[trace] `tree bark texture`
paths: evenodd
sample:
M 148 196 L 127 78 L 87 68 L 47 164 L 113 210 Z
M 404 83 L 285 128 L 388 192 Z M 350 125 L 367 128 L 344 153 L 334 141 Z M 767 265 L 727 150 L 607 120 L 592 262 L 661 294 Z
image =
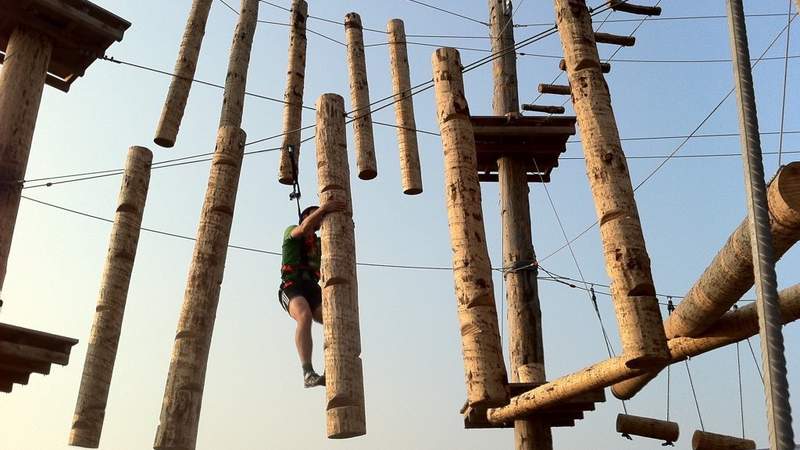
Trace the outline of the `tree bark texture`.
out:
M 607 270 L 612 281 L 612 293 L 623 349 L 623 356 L 631 367 L 655 366 L 668 358 L 665 337 L 648 255 L 625 156 L 621 146 L 608 88 L 602 73 L 590 14 L 584 0 L 555 0 L 557 23 L 563 46 L 574 106 L 581 133 L 588 176 L 598 217 Z
M 338 201 L 346 203 L 346 210 L 326 215 L 321 228 L 321 282 L 322 286 L 325 368 L 327 403 L 326 411 L 328 437 L 334 439 L 349 438 L 366 434 L 364 394 L 357 288 L 355 240 L 346 139 L 344 101 L 342 97 L 334 94 L 325 94 L 317 101 L 317 158 L 319 194 L 321 204 Z
M 455 289 L 461 331 L 468 404 L 474 407 L 502 405 L 507 401 L 507 377 L 503 359 L 491 273 L 481 206 L 481 194 L 477 171 L 475 145 L 468 106 L 465 96 L 459 53 L 453 48 L 443 48 L 436 51 L 432 58 L 438 117 L 444 149 L 445 187 L 449 228 L 453 253 L 453 265 Z
M 0 69 L 0 293 L 6 275 L 10 249 L 21 197 L 22 181 L 25 175 L 38 113 L 52 50 L 52 43 L 47 37 L 33 30 L 25 28 L 17 28 L 11 35 L 5 51 L 5 60 Z
M 406 38 L 403 21 L 399 19 L 389 20 L 387 27 L 395 111 L 397 126 L 397 135 L 400 154 L 401 176 L 403 191 L 406 195 L 417 195 L 423 192 L 413 100 L 412 96 Z
M 174 71 L 175 75 L 172 79 L 157 128 L 154 141 L 157 145 L 168 148 L 174 147 L 190 92 L 204 36 L 207 21 L 213 0 L 193 0 L 180 46 Z
M 246 135 L 243 130 L 233 127 L 222 127 L 219 131 L 204 203 L 202 210 L 185 293 L 175 338 L 154 449 L 161 450 L 195 450 L 208 359 L 229 241 Z
M 671 442 L 677 441 L 679 437 L 679 425 L 674 422 L 624 414 L 618 414 L 616 422 L 616 432 L 628 435 L 632 435 Z
M 512 398 L 509 405 L 488 410 L 487 416 L 491 423 L 502 423 L 529 415 L 539 409 L 557 404 L 571 397 L 606 387 L 639 376 L 649 374 L 645 369 L 633 369 L 626 365 L 624 357 L 616 357 L 601 362 L 555 380 Z M 714 326 L 701 336 L 675 338 L 668 341 L 670 356 L 669 362 L 674 363 L 740 341 L 758 334 L 758 320 L 755 304 L 726 314 Z M 780 306 L 783 324 L 800 319 L 800 283 L 780 292 Z
M 696 430 L 692 438 L 692 450 L 754 450 L 756 446 L 755 442 L 751 440 Z
M 284 133 L 279 170 L 279 183 L 290 185 L 294 183 L 294 170 L 299 161 L 301 135 L 304 89 L 307 41 L 306 30 L 308 7 L 306 0 L 294 0 L 292 5 L 287 76 L 287 83 L 284 97 L 283 128 Z M 289 146 L 293 148 L 294 162 L 292 160 L 288 150 Z
M 241 128 L 247 78 L 252 46 L 258 18 L 259 0 L 242 0 L 238 23 L 235 29 L 230 54 L 224 92 L 223 102 L 219 127 Z
M 98 449 L 103 426 L 105 413 L 123 320 L 128 291 L 136 253 L 149 184 L 152 154 L 148 148 L 134 146 L 129 149 L 103 274 L 98 302 L 94 318 L 69 439 L 69 445 Z
M 374 145 L 373 129 L 364 46 L 362 24 L 360 16 L 354 12 L 345 15 L 345 30 L 347 49 L 347 58 L 349 74 L 356 158 L 359 179 L 366 180 L 374 179 L 377 175 L 377 166 Z

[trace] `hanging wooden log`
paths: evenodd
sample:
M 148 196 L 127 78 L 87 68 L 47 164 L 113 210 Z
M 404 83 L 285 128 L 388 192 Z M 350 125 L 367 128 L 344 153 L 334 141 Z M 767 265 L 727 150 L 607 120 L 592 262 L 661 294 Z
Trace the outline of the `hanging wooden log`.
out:
M 538 91 L 543 94 L 569 95 L 571 95 L 571 87 L 568 85 L 563 85 L 545 84 L 543 83 L 538 85 Z
M 621 145 L 608 87 L 600 69 L 600 63 L 590 14 L 584 0 L 555 0 L 557 24 L 564 52 L 568 77 L 572 88 L 572 99 L 581 133 L 587 173 L 596 209 L 604 251 L 606 269 L 612 280 L 612 294 L 624 355 L 630 367 L 657 367 L 668 358 L 666 340 L 643 233 L 624 152 Z
M 399 19 L 394 19 L 389 21 L 387 26 L 390 60 L 397 127 L 397 133 L 400 155 L 401 175 L 403 190 L 406 195 L 417 195 L 423 191 L 412 94 L 411 87 L 406 38 L 403 21 Z
M 756 446 L 755 442 L 751 440 L 697 430 L 692 437 L 692 450 L 754 450 Z
M 11 34 L 5 51 L 6 55 L 14 55 L 13 59 L 7 56 L 0 70 L 0 292 L 5 278 L 14 229 L 21 198 L 22 181 L 25 176 L 32 140 L 53 46 L 48 38 L 36 31 L 25 28 L 18 28 Z
M 297 166 L 299 160 L 302 122 L 303 102 L 307 39 L 306 34 L 307 10 L 308 6 L 306 0 L 293 0 L 291 12 L 291 21 L 289 41 L 289 50 L 286 88 L 284 98 L 285 103 L 283 114 L 283 141 L 279 169 L 279 183 L 290 185 L 294 183 L 294 170 Z M 293 149 L 291 156 L 289 149 Z
M 611 67 L 610 63 L 599 62 L 599 66 L 603 74 L 607 74 L 611 72 Z M 567 68 L 566 61 L 562 58 L 559 63 L 559 69 L 566 72 Z
M 561 106 L 541 105 L 533 104 L 522 104 L 522 110 L 526 111 L 547 113 L 550 114 L 561 114 L 565 113 L 565 107 Z
M 193 0 L 191 8 L 182 39 L 174 71 L 175 75 L 172 79 L 156 131 L 154 142 L 161 147 L 170 148 L 174 146 L 184 113 L 195 74 L 209 13 L 213 0 Z
M 106 407 L 117 351 L 130 281 L 135 259 L 143 214 L 148 190 L 152 157 L 152 152 L 147 148 L 133 146 L 128 152 L 125 169 L 103 274 L 98 302 L 94 318 L 69 439 L 69 445 L 98 449 L 103 426 Z
M 356 12 L 350 12 L 345 17 L 345 31 L 347 48 L 351 98 L 356 158 L 359 178 L 363 180 L 374 179 L 377 175 L 377 166 L 375 154 L 373 130 L 366 65 L 361 18 Z
M 616 422 L 616 431 L 625 435 L 632 435 L 661 440 L 671 444 L 679 439 L 679 425 L 674 422 L 643 417 L 625 414 L 618 414 Z
M 628 36 L 609 34 L 610 33 L 595 32 L 595 39 L 597 43 L 602 43 L 630 47 L 635 45 L 636 40 L 635 36 Z
M 243 0 L 232 44 L 216 146 L 200 220 L 182 308 L 177 329 L 154 446 L 156 450 L 178 449 L 195 450 L 208 357 L 224 270 L 246 137 L 245 132 L 240 128 L 250 54 L 258 15 L 259 0 Z
M 661 7 L 655 6 L 646 6 L 629 3 L 627 0 L 610 0 L 608 3 L 609 7 L 615 11 L 623 12 L 641 15 L 654 16 L 660 16 L 662 11 Z
M 575 396 L 584 394 L 648 373 L 643 369 L 631 369 L 624 364 L 624 358 L 616 357 L 590 366 L 572 374 L 567 375 L 512 398 L 509 405 L 488 410 L 487 417 L 491 423 L 498 424 L 524 417 L 544 408 L 557 404 Z M 683 337 L 668 340 L 670 363 L 678 362 L 748 338 L 758 334 L 758 319 L 755 303 L 736 311 L 727 313 L 715 326 L 699 337 Z M 784 324 L 800 319 L 800 283 L 779 293 L 782 320 Z
M 473 407 L 499 405 L 507 401 L 507 378 L 504 364 L 495 304 L 490 262 L 487 250 L 481 205 L 481 193 L 478 178 L 474 138 L 468 106 L 465 96 L 459 54 L 454 48 L 443 48 L 436 51 L 432 58 L 438 117 L 444 149 L 445 181 L 449 228 L 453 253 L 453 266 L 464 361 L 468 404 Z
M 358 311 L 354 226 L 352 218 L 352 205 L 345 125 L 344 100 L 340 95 L 324 94 L 317 102 L 317 133 L 316 137 L 319 196 L 321 203 L 345 202 L 346 210 L 326 215 L 321 228 L 321 281 L 322 287 L 325 367 L 327 402 L 327 432 L 329 438 L 338 439 L 360 436 L 366 434 L 364 394 Z

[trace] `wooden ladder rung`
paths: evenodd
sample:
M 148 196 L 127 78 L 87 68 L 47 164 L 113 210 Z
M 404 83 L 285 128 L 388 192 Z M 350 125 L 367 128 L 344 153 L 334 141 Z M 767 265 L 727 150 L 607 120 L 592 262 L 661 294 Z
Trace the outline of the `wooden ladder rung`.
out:
M 543 83 L 538 85 L 538 92 L 542 94 L 570 95 L 571 95 L 571 87 L 568 85 L 563 85 L 545 84 Z
M 602 63 L 601 61 L 600 65 L 601 71 L 602 73 L 606 74 L 610 73 L 611 69 L 611 65 L 608 63 Z M 561 71 L 566 71 L 566 61 L 562 58 L 559 63 L 559 67 Z
M 629 47 L 631 47 L 635 45 L 636 40 L 634 36 L 629 36 L 617 35 L 608 33 L 596 32 L 595 35 L 595 41 L 598 43 L 611 44 Z
M 662 11 L 660 7 L 656 6 L 648 6 L 632 4 L 624 0 L 610 0 L 608 4 L 610 8 L 616 11 L 649 16 L 660 16 Z
M 566 109 L 562 106 L 545 105 L 529 104 L 522 104 L 522 110 L 527 111 L 538 112 L 552 114 L 564 114 Z

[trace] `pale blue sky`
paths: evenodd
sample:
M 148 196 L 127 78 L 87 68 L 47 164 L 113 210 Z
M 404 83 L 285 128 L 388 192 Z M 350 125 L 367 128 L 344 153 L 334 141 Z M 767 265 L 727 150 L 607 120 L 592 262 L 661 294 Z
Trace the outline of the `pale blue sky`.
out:
M 512 448 L 513 431 L 464 431 L 459 410 L 465 398 L 452 275 L 447 272 L 360 267 L 359 280 L 368 436 L 344 441 L 326 440 L 323 390 L 304 391 L 292 339 L 293 323 L 276 303 L 279 258 L 240 250 L 230 250 L 207 375 L 198 449 L 479 449 Z M 12 450 L 64 449 L 66 445 L 111 225 L 23 200 L 3 295 L 1 321 L 78 338 L 68 367 L 57 367 L 0 399 L 0 448 Z M 49 88 L 45 91 L 28 170 L 27 179 L 121 167 L 129 145 L 148 145 L 157 161 L 212 151 L 222 95 L 217 88 L 194 86 L 176 148 L 167 151 L 151 144 L 169 77 L 98 60 L 66 95 Z M 132 282 L 101 447 L 117 450 L 150 449 L 156 428 L 174 334 L 193 243 L 143 232 Z M 659 293 L 683 296 L 746 213 L 739 158 L 672 159 L 636 193 Z M 371 182 L 352 180 L 359 261 L 447 267 L 450 253 L 444 202 L 440 138 L 419 135 L 425 193 L 413 198 L 401 194 L 395 129 L 375 126 L 379 176 Z M 651 63 L 619 61 L 607 77 L 622 137 L 687 135 L 732 87 L 730 63 Z M 553 378 L 605 358 L 599 326 L 586 293 L 557 283 L 540 283 L 548 377 Z M 274 152 L 245 157 L 231 244 L 278 251 L 282 231 L 296 216 L 286 188 L 276 182 L 278 155 Z M 97 0 L 98 4 L 134 23 L 123 42 L 110 47 L 109 56 L 170 71 L 191 0 Z M 637 33 L 637 46 L 618 53 L 619 60 L 729 59 L 726 19 L 646 22 Z M 194 236 L 208 173 L 208 163 L 154 170 L 144 226 Z M 339 21 L 348 11 L 359 11 L 366 27 L 383 29 L 390 18 L 404 18 L 408 34 L 487 35 L 486 27 L 405 1 L 310 1 L 310 14 Z M 691 361 L 705 429 L 719 433 L 740 434 L 735 347 L 726 348 Z M 567 234 L 574 237 L 596 219 L 583 167 L 579 144 L 570 145 L 548 188 Z M 610 399 L 573 428 L 554 430 L 557 449 L 661 449 L 660 441 L 624 441 L 614 431 L 614 419 L 622 405 Z M 250 92 L 281 98 L 285 84 L 287 28 L 262 23 L 256 34 L 248 83 Z M 349 100 L 344 47 L 309 34 L 305 103 L 312 106 L 320 94 L 335 91 Z M 103 217 L 114 216 L 119 176 L 24 191 L 25 195 Z M 197 78 L 222 84 L 236 15 L 217 1 L 212 8 Z M 783 60 L 767 60 L 754 73 L 762 132 L 779 130 Z M 763 392 L 747 346 L 742 351 L 746 430 L 762 447 L 767 445 Z M 535 247 L 542 258 L 562 246 L 565 241 L 541 184 L 533 184 L 531 198 Z M 680 448 L 687 448 L 691 434 L 699 425 L 683 365 L 672 371 L 671 418 L 681 424 Z M 243 124 L 250 141 L 280 133 L 282 104 L 248 97 Z M 529 102 L 539 82 L 550 82 L 557 73 L 557 59 L 524 56 L 519 59 L 520 97 Z M 596 228 L 574 243 L 574 250 L 586 280 L 608 284 Z M 464 76 L 472 114 L 491 113 L 491 70 L 488 64 Z M 372 99 L 392 93 L 385 46 L 366 50 Z M 501 264 L 497 185 L 483 185 L 487 237 L 494 265 Z M 665 416 L 665 376 L 661 376 L 627 406 L 633 415 Z M 754 17 L 748 20 L 752 56 L 758 56 L 786 24 L 785 17 Z M 664 17 L 726 14 L 724 1 L 663 1 Z M 739 152 L 738 138 L 693 138 L 677 155 Z M 517 1 L 516 23 L 554 22 L 552 1 Z M 699 133 L 735 133 L 738 128 L 734 98 L 730 98 Z M 410 46 L 412 84 L 430 80 L 432 47 Z M 625 141 L 627 155 L 669 155 L 681 140 Z M 315 202 L 315 166 L 311 142 L 302 146 L 301 171 L 306 204 Z M 415 97 L 418 128 L 438 132 L 431 89 Z M 799 380 L 800 326 L 786 327 L 790 380 Z M 793 248 L 777 266 L 780 286 L 796 283 L 800 254 Z M 447 0 L 435 4 L 485 21 L 486 2 Z M 567 250 L 541 263 L 552 272 L 577 278 L 579 273 Z M 797 86 L 789 84 L 785 130 L 800 130 Z M 412 38 L 418 42 L 488 49 L 487 39 Z M 786 0 L 747 2 L 747 13 L 786 13 Z M 630 160 L 633 183 L 637 183 L 659 164 L 659 158 Z M 620 348 L 610 298 L 600 295 L 600 309 L 615 346 Z M 562 50 L 554 35 L 520 51 L 557 56 Z M 342 41 L 344 27 L 311 19 L 308 27 Z M 285 23 L 289 13 L 262 3 L 260 19 Z M 628 35 L 637 23 L 606 23 L 604 31 Z M 792 25 L 792 55 L 800 54 L 799 22 Z M 788 133 L 784 150 L 800 151 L 800 136 Z M 779 139 L 773 135 L 762 138 L 764 151 L 776 151 Z M 769 178 L 777 168 L 777 157 L 767 156 L 764 163 Z M 767 56 L 782 57 L 786 40 L 782 37 Z M 391 107 L 376 114 L 376 120 L 394 123 Z M 543 28 L 517 28 L 518 42 Z M 385 35 L 366 32 L 366 43 L 385 42 Z M 798 80 L 797 58 L 789 62 L 790 81 Z M 486 54 L 462 51 L 465 64 Z M 792 387 L 794 410 L 799 414 L 797 383 Z M 247 149 L 278 147 L 277 139 Z M 498 305 L 501 309 L 499 276 L 495 278 Z M 322 367 L 319 345 L 314 360 Z M 616 12 L 611 19 L 632 17 Z M 290 0 L 273 0 L 288 8 Z

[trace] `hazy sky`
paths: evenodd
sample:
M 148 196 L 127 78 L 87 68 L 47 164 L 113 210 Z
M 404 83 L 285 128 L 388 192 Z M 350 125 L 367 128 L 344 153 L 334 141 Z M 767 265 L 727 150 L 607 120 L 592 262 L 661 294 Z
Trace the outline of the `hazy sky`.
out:
M 452 278 L 448 271 L 387 269 L 361 266 L 358 271 L 368 436 L 335 442 L 325 439 L 324 391 L 303 389 L 300 368 L 292 340 L 294 324 L 278 305 L 279 258 L 268 254 L 231 249 L 228 258 L 205 387 L 198 449 L 479 449 L 512 448 L 513 431 L 464 431 L 459 409 L 466 398 Z M 3 294 L 1 321 L 77 338 L 68 367 L 54 367 L 50 376 L 33 375 L 28 385 L 0 398 L 0 450 L 64 449 L 67 440 L 111 225 L 23 200 Z M 98 60 L 66 95 L 46 88 L 28 169 L 27 179 L 121 167 L 129 145 L 145 145 L 154 150 L 156 161 L 213 151 L 222 93 L 218 88 L 194 85 L 176 149 L 164 150 L 151 143 L 170 77 Z M 728 62 L 652 62 L 668 60 L 727 60 L 730 56 L 726 19 L 646 21 L 636 33 L 637 46 L 619 51 L 608 79 L 622 137 L 682 136 L 691 133 L 732 87 L 732 70 Z M 152 446 L 193 242 L 142 232 L 106 417 L 102 449 L 141 450 Z M 671 159 L 636 193 L 659 294 L 683 296 L 745 215 L 742 167 L 738 157 Z M 358 257 L 361 262 L 434 266 L 449 266 L 450 252 L 443 192 L 441 143 L 438 137 L 419 134 L 425 193 L 412 198 L 401 194 L 395 129 L 375 125 L 379 177 L 371 182 L 352 180 Z M 472 36 L 476 39 L 408 38 L 431 46 L 409 46 L 413 85 L 431 79 L 430 57 L 437 45 L 489 49 L 486 26 L 435 11 L 409 1 L 310 1 L 310 14 L 339 21 L 350 11 L 360 12 L 365 26 L 383 30 L 389 18 L 403 18 L 409 34 Z M 540 284 L 548 378 L 554 378 L 607 357 L 598 324 L 586 292 L 543 280 Z M 278 152 L 266 152 L 245 157 L 231 243 L 271 251 L 279 250 L 283 229 L 297 217 L 286 186 L 277 184 Z M 107 52 L 124 61 L 172 71 L 190 0 L 97 0 L 100 5 L 134 23 L 122 41 Z M 144 226 L 194 237 L 209 170 L 208 162 L 153 171 Z M 741 434 L 736 348 L 728 347 L 690 361 L 704 428 L 718 433 Z M 570 144 L 547 189 L 568 237 L 575 236 L 596 220 L 578 144 Z M 557 449 L 662 449 L 660 441 L 624 441 L 614 432 L 614 419 L 623 407 L 608 394 L 609 400 L 572 428 L 554 430 Z M 280 25 L 260 24 L 256 34 L 247 88 L 250 92 L 281 98 L 284 90 L 288 29 Z M 120 177 L 109 177 L 23 191 L 26 196 L 106 218 L 113 218 Z M 349 98 L 344 46 L 309 34 L 305 103 L 312 106 L 321 93 L 334 92 Z M 534 244 L 544 269 L 578 279 L 577 266 L 567 250 L 543 259 L 566 242 L 542 184 L 531 185 Z M 213 6 L 197 74 L 203 80 L 223 84 L 235 15 L 217 0 Z M 561 47 L 555 35 L 523 48 L 519 62 L 520 98 L 532 101 L 538 84 L 555 78 Z M 779 130 L 784 67 L 781 58 L 761 62 L 754 73 L 761 131 Z M 741 347 L 745 432 L 761 446 L 767 445 L 763 390 L 748 346 Z M 784 17 L 751 17 L 748 22 L 752 56 L 758 56 L 786 25 L 787 0 L 747 2 L 748 14 L 784 13 Z M 671 371 L 670 418 L 681 423 L 683 449 L 699 423 L 683 364 Z M 250 141 L 281 133 L 282 104 L 248 96 L 243 125 Z M 574 243 L 574 254 L 587 281 L 608 284 L 598 232 L 594 228 Z M 464 76 L 472 114 L 491 114 L 491 68 L 488 64 Z M 665 417 L 666 375 L 662 375 L 626 406 L 632 414 Z M 497 184 L 484 184 L 483 190 L 487 237 L 494 265 L 500 265 L 500 228 Z M 366 50 L 372 99 L 392 93 L 385 45 Z M 725 15 L 724 1 L 663 1 L 664 17 Z M 800 326 L 792 324 L 785 331 L 795 413 L 799 414 Z M 693 138 L 677 154 L 739 153 L 738 137 Z M 731 96 L 700 130 L 700 134 L 737 133 L 735 99 Z M 516 23 L 554 23 L 552 1 L 517 1 Z M 625 140 L 628 156 L 657 156 L 671 153 L 682 139 Z M 302 146 L 301 173 L 305 205 L 317 201 L 313 143 Z M 414 97 L 418 128 L 437 132 L 432 89 Z M 800 253 L 793 248 L 777 266 L 780 287 L 799 282 Z M 435 4 L 486 21 L 486 2 L 447 0 Z M 800 131 L 797 83 L 788 84 L 785 130 Z M 600 295 L 600 311 L 617 350 L 618 335 L 610 298 Z M 631 159 L 633 184 L 642 181 L 662 159 Z M 638 22 L 612 22 L 634 17 L 615 12 L 602 30 L 630 34 Z M 343 41 L 343 27 L 310 18 L 311 29 Z M 262 3 L 260 19 L 286 23 L 289 13 Z M 792 26 L 791 55 L 800 55 L 800 21 Z M 784 150 L 800 151 L 800 135 L 786 134 Z M 778 136 L 763 136 L 764 151 L 777 151 Z M 766 56 L 784 56 L 785 33 Z M 518 41 L 547 28 L 518 27 Z M 777 156 L 764 157 L 768 178 L 778 166 Z M 385 43 L 385 34 L 366 32 L 366 43 Z M 390 107 L 376 114 L 376 121 L 395 122 Z M 276 139 L 247 147 L 252 151 L 281 145 Z M 798 80 L 797 58 L 789 60 L 789 80 Z M 463 50 L 464 64 L 487 54 Z M 495 278 L 498 308 L 504 310 L 499 277 Z M 319 344 L 314 361 L 322 368 Z M 603 46 L 606 57 L 617 47 Z M 272 0 L 288 8 L 290 0 Z M 541 101 L 560 104 L 561 97 Z M 308 112 L 303 125 L 315 120 Z

